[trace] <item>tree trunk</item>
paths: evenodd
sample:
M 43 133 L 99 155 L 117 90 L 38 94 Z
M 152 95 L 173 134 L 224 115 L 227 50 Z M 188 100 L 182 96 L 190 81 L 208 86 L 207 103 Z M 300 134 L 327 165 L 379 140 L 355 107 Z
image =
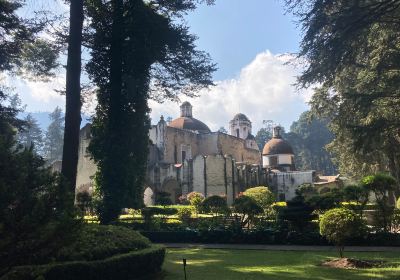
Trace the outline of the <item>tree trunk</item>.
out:
M 62 161 L 62 168 L 61 173 L 66 178 L 70 191 L 75 192 L 78 159 L 79 139 L 79 135 L 81 119 L 81 95 L 80 81 L 81 69 L 81 53 L 82 33 L 83 21 L 84 17 L 83 12 L 83 0 L 72 0 L 70 6 L 70 23 L 68 45 L 68 52 L 66 76 L 66 98 L 65 121 L 64 141 Z

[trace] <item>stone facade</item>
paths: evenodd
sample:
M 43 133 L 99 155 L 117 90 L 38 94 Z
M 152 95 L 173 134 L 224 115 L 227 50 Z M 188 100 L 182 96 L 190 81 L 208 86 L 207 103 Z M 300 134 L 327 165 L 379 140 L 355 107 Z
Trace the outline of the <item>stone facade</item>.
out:
M 179 197 L 193 191 L 200 192 L 206 196 L 217 195 L 225 196 L 230 205 L 237 195 L 250 187 L 265 185 L 269 186 L 276 195 L 279 200 L 289 200 L 294 197 L 296 188 L 303 183 L 314 183 L 314 171 L 291 171 L 272 169 L 262 163 L 262 155 L 251 133 L 251 123 L 245 115 L 237 114 L 230 123 L 231 135 L 220 132 L 211 132 L 206 125 L 192 116 L 192 106 L 186 101 L 181 107 L 181 117 L 167 123 L 162 116 L 157 124 L 152 126 L 149 132 L 150 141 L 147 173 L 145 185 L 144 200 L 146 205 L 153 204 L 158 192 L 169 192 L 172 202 L 178 202 Z M 77 186 L 77 191 L 87 191 L 92 192 L 92 181 L 96 170 L 96 166 L 87 154 L 86 150 L 90 141 L 90 124 L 81 129 L 80 139 Z M 278 155 L 279 160 L 286 164 L 286 154 Z M 293 162 L 293 155 L 289 154 L 287 161 Z

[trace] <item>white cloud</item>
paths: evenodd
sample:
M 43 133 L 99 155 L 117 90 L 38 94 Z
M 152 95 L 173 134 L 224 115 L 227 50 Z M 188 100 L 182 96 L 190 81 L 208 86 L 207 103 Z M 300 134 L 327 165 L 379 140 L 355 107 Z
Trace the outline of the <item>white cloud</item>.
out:
M 13 92 L 18 93 L 22 99 L 23 103 L 27 105 L 26 111 L 32 112 L 41 111 L 53 111 L 56 106 L 60 106 L 63 110 L 65 106 L 65 97 L 58 92 L 57 91 L 65 89 L 65 74 L 61 74 L 49 81 L 50 82 L 37 81 L 23 80 L 17 77 L 12 77 L 8 76 L 6 80 L 6 85 L 14 89 Z
M 300 70 L 293 66 L 285 63 L 294 58 L 290 55 L 273 55 L 270 51 L 266 51 L 257 55 L 253 61 L 242 69 L 238 77 L 234 79 L 220 81 L 216 82 L 216 86 L 208 90 L 202 90 L 200 97 L 194 98 L 181 98 L 182 101 L 189 101 L 193 106 L 193 116 L 207 124 L 213 131 L 219 129 L 223 125 L 227 130 L 229 122 L 235 114 L 241 112 L 248 116 L 253 123 L 253 135 L 261 127 L 263 120 L 272 120 L 276 123 L 280 123 L 288 129 L 291 123 L 298 118 L 301 113 L 308 109 L 307 102 L 311 95 L 310 91 L 299 93 L 293 85 Z M 169 116 L 175 118 L 179 116 L 179 104 L 172 102 L 166 102 L 161 104 L 151 101 L 150 106 L 152 110 L 151 116 L 154 123 L 158 121 L 160 115 Z

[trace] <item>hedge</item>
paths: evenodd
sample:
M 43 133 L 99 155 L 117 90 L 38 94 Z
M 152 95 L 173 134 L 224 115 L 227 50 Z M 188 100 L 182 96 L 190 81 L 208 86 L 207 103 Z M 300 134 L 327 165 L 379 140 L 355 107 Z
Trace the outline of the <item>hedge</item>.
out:
M 87 261 L 80 261 L 57 263 L 45 265 L 31 266 L 25 266 L 15 267 L 7 274 L 0 278 L 2 280 L 31 280 L 35 279 L 56 280 L 74 280 L 78 279 L 91 280 L 135 279 L 160 271 L 165 255 L 165 248 L 158 245 L 153 245 L 149 248 L 118 255 L 103 260 Z
M 311 231 L 305 232 L 270 230 L 266 229 L 261 231 L 245 231 L 236 233 L 228 230 L 191 231 L 190 230 L 176 231 L 142 231 L 141 234 L 148 238 L 153 242 L 158 243 L 209 243 L 232 244 L 263 244 L 286 245 L 332 245 L 316 231 Z M 400 246 L 400 234 L 392 233 L 371 233 L 363 238 L 354 238 L 347 241 L 346 246 Z

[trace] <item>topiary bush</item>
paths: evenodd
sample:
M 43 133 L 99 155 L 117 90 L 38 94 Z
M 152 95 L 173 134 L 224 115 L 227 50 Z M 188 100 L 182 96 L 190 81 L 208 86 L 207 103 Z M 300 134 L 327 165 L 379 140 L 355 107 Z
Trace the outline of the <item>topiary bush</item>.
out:
M 270 210 L 272 205 L 275 201 L 275 198 L 273 194 L 269 189 L 268 187 L 262 186 L 258 186 L 260 187 L 255 187 L 247 189 L 243 194 L 244 195 L 252 198 L 260 207 L 266 211 Z
M 55 258 L 56 261 L 76 261 L 85 260 L 87 261 L 103 259 L 115 255 L 143 249 L 150 247 L 151 244 L 149 240 L 141 235 L 137 232 L 126 227 L 118 226 L 91 224 L 86 224 L 79 232 L 75 238 L 74 242 L 67 246 L 62 248 L 57 254 Z
M 329 241 L 335 244 L 339 251 L 340 257 L 343 257 L 344 246 L 346 242 L 350 239 L 359 237 L 363 236 L 366 232 L 366 228 L 364 220 L 358 215 L 352 211 L 344 208 L 336 208 L 328 211 L 321 216 L 319 226 L 320 224 L 320 234 L 323 236 Z
M 229 207 L 228 209 L 226 198 L 216 195 L 215 195 L 205 198 L 201 205 L 201 209 L 206 213 L 219 214 L 225 214 L 229 212 Z
M 237 198 L 236 198 L 232 206 L 233 207 L 233 211 L 241 215 L 241 227 L 245 226 L 247 224 L 249 228 L 251 224 L 254 220 L 255 216 L 264 213 L 263 208 L 252 198 L 244 195 Z
M 158 246 L 152 245 L 149 240 L 137 232 L 127 228 L 118 226 L 104 226 L 91 224 L 93 225 L 85 225 L 71 244 L 63 248 L 54 256 L 54 260 L 49 264 L 33 266 L 16 266 L 7 274 L 0 278 L 6 280 L 17 279 L 31 279 L 62 280 L 83 279 L 87 280 L 96 279 L 104 280 L 119 279 L 137 279 L 149 274 L 160 270 L 165 256 L 165 248 Z

